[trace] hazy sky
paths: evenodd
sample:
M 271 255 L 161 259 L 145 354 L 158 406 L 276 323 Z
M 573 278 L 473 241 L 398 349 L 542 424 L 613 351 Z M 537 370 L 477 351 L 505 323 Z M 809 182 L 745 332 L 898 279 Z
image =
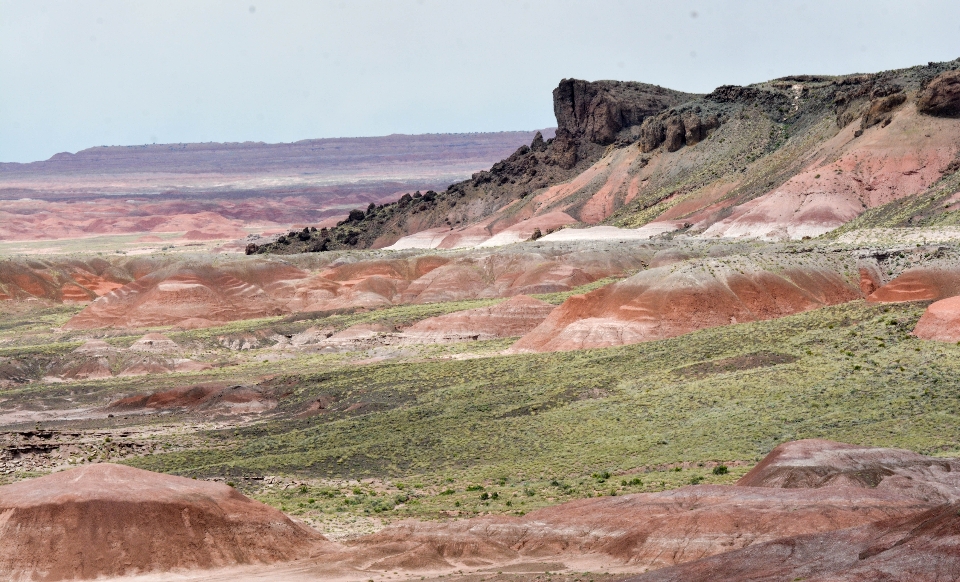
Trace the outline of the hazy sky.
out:
M 790 74 L 871 72 L 960 57 L 960 1 L 874 0 L 868 2 L 732 1 L 461 1 L 455 0 L 335 1 L 212 1 L 0 0 L 0 161 L 31 161 L 96 145 L 213 141 L 293 141 L 306 138 L 440 132 L 463 132 L 531 129 L 554 125 L 551 92 L 561 78 L 638 80 L 689 91 L 707 92 L 722 84 L 748 84 Z

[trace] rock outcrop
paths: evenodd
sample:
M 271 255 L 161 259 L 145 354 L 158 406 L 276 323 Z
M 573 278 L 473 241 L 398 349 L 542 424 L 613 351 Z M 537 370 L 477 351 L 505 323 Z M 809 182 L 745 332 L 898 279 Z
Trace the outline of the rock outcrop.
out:
M 280 512 L 244 496 L 227 485 L 170 476 L 112 464 L 96 464 L 0 487 L 0 576 L 13 580 L 58 580 L 85 579 L 283 561 L 304 557 L 325 540 L 320 534 L 294 522 Z
M 569 180 L 585 170 L 602 157 L 606 146 L 616 143 L 629 143 L 645 118 L 698 96 L 642 83 L 611 81 L 590 82 L 574 79 L 564 79 L 554 92 L 554 106 L 558 127 L 554 138 L 545 140 L 540 135 L 485 171 L 476 172 L 469 180 L 450 185 L 445 191 L 429 191 L 401 197 L 396 203 L 371 206 L 367 211 L 357 210 L 335 227 L 313 233 L 305 240 L 288 237 L 281 243 L 256 246 L 250 252 L 284 254 L 363 247 L 383 248 L 392 245 L 403 237 L 426 231 L 442 232 L 477 226 L 484 240 L 528 218 L 524 214 L 497 215 L 498 211 L 522 201 L 532 193 Z
M 634 82 L 606 81 L 589 82 L 576 79 L 563 79 L 553 93 L 554 109 L 558 127 L 557 132 L 558 139 L 563 134 L 575 137 L 581 137 L 589 142 L 601 145 L 611 144 L 623 129 L 641 125 L 646 118 L 656 114 L 677 103 L 684 94 L 657 86 Z
M 920 94 L 917 104 L 918 109 L 921 113 L 941 117 L 960 117 L 960 71 L 954 70 L 942 73 L 933 79 Z
M 651 152 L 663 145 L 667 152 L 675 152 L 685 145 L 694 145 L 707 137 L 711 131 L 720 126 L 720 118 L 714 113 L 703 113 L 699 106 L 681 111 L 673 110 L 666 113 L 646 119 L 640 129 L 639 142 L 639 147 L 642 152 L 647 153 Z

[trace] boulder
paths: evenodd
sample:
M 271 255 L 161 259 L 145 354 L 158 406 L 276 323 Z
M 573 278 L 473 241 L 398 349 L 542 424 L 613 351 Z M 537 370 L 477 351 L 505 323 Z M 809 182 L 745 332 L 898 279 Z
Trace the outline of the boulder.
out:
M 941 117 L 960 117 L 960 69 L 942 73 L 933 79 L 926 87 L 920 95 L 917 104 L 918 111 L 924 114 Z

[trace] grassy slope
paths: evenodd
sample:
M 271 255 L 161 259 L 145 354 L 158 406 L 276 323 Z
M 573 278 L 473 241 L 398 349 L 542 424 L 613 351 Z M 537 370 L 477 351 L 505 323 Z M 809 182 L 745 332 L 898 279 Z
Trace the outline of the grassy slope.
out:
M 776 320 L 711 329 L 668 340 L 624 347 L 577 352 L 333 368 L 314 374 L 300 372 L 278 379 L 296 391 L 281 407 L 292 413 L 323 394 L 341 404 L 366 403 L 361 410 L 271 421 L 228 432 L 209 434 L 206 448 L 140 458 L 131 462 L 148 469 L 198 475 L 286 474 L 331 481 L 365 477 L 419 484 L 417 504 L 404 504 L 399 511 L 415 512 L 483 503 L 467 484 L 503 489 L 503 498 L 535 501 L 606 493 L 608 484 L 590 476 L 610 471 L 615 491 L 648 490 L 682 484 L 692 478 L 723 481 L 708 470 L 712 462 L 755 461 L 778 443 L 798 438 L 819 437 L 866 444 L 903 447 L 927 453 L 954 452 L 960 448 L 958 346 L 916 340 L 907 335 L 922 312 L 922 304 L 874 306 L 856 302 Z M 364 511 L 388 510 L 409 491 L 390 501 L 361 492 Z M 267 497 L 279 503 L 303 503 L 318 490 L 308 488 Z M 337 488 L 326 490 L 336 508 L 347 507 L 357 495 Z M 621 475 L 645 472 L 642 485 L 622 487 Z M 795 362 L 771 365 L 777 358 L 750 356 L 771 352 L 797 357 Z M 764 366 L 732 371 L 722 361 L 738 357 L 736 368 L 757 359 Z M 688 468 L 679 474 L 663 470 L 682 463 Z M 717 366 L 689 368 L 703 361 L 721 361 Z

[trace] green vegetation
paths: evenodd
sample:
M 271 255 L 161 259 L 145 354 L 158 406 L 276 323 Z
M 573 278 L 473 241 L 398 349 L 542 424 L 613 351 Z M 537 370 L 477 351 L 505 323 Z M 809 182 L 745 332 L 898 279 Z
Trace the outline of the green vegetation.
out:
M 601 350 L 330 368 L 318 373 L 292 373 L 274 380 L 292 388 L 291 396 L 280 404 L 281 416 L 234 430 L 205 433 L 202 447 L 132 459 L 133 464 L 150 469 L 198 476 L 229 475 L 236 480 L 267 474 L 291 475 L 318 483 L 348 479 L 375 479 L 422 484 L 402 490 L 418 503 L 403 502 L 405 512 L 528 510 L 543 500 L 641 490 L 652 490 L 694 482 L 730 482 L 777 444 L 798 438 L 819 437 L 864 444 L 905 447 L 932 455 L 959 449 L 960 382 L 956 381 L 960 346 L 917 340 L 908 335 L 923 310 L 923 304 L 876 306 L 855 302 L 776 320 L 709 329 L 664 341 Z M 338 403 L 329 413 L 303 417 L 294 414 L 321 396 Z M 499 498 L 482 500 L 469 485 L 481 485 Z M 689 370 L 700 362 L 741 362 L 740 370 L 725 364 Z M 729 468 L 727 473 L 713 472 L 717 462 Z M 364 501 L 361 511 L 376 509 Z M 549 483 L 569 483 L 569 490 Z

